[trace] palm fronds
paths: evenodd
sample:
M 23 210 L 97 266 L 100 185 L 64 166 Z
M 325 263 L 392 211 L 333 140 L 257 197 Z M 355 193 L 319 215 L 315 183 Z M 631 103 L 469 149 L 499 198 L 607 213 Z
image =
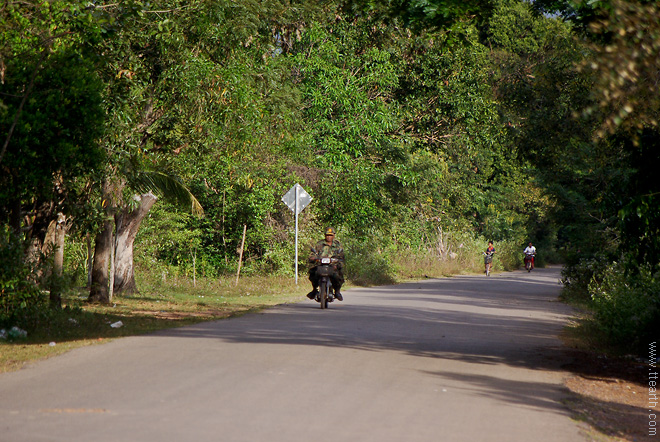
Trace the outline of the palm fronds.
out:
M 155 171 L 143 171 L 138 172 L 130 178 L 130 184 L 132 188 L 141 193 L 145 193 L 150 191 L 163 198 L 171 202 L 176 203 L 182 206 L 189 207 L 192 213 L 197 216 L 203 216 L 204 212 L 203 208 L 196 198 L 178 177 L 163 172 Z

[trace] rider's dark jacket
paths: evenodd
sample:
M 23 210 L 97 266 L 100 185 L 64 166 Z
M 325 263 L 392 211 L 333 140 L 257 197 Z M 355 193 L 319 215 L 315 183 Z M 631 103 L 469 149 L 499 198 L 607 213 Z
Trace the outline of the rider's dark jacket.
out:
M 337 259 L 336 270 L 333 275 L 331 275 L 332 284 L 335 290 L 339 290 L 344 281 L 343 269 L 345 260 L 344 255 L 344 251 L 338 240 L 333 239 L 332 245 L 328 245 L 324 240 L 319 241 L 312 249 L 313 250 L 308 259 L 308 262 L 310 266 L 309 272 L 309 278 L 315 289 L 318 285 L 319 278 L 316 273 L 316 269 L 318 264 L 318 259 L 326 257 Z
M 338 260 L 337 267 L 339 269 L 343 268 L 344 262 L 345 262 L 344 251 L 338 240 L 334 239 L 331 245 L 328 245 L 325 240 L 319 241 L 313 249 L 314 251 L 309 255 L 308 263 L 313 267 L 317 265 L 316 260 L 325 257 L 335 258 Z

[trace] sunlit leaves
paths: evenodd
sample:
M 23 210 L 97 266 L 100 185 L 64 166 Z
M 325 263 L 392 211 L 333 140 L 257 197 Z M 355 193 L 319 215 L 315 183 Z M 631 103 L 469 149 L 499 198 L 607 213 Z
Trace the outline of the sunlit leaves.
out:
M 318 144 L 314 149 L 323 156 L 317 157 L 321 163 L 332 164 L 336 167 L 349 167 L 342 159 L 343 155 L 353 158 L 367 158 L 374 163 L 382 162 L 383 147 L 390 144 L 389 135 L 396 125 L 393 107 L 389 104 L 392 92 L 398 82 L 395 62 L 390 53 L 375 47 L 368 47 L 363 50 L 360 45 L 368 45 L 361 27 L 339 22 L 331 33 L 318 27 L 314 28 L 303 43 L 309 50 L 302 48 L 296 59 L 302 75 L 302 90 L 306 97 L 306 112 L 311 120 Z
M 606 116 L 599 134 L 614 133 L 618 128 L 639 130 L 644 127 L 657 127 L 660 120 L 660 27 L 660 5 L 655 1 L 644 3 L 616 0 L 612 2 L 609 14 L 603 20 L 592 22 L 591 31 L 603 39 L 592 46 L 594 56 L 584 62 L 583 69 L 592 71 L 596 74 L 597 82 L 594 91 L 598 108 L 604 110 Z M 593 113 L 594 108 L 588 110 Z
M 330 27 L 316 26 L 304 37 L 295 60 L 301 75 L 301 88 L 305 105 L 304 113 L 311 136 L 312 144 L 309 148 L 316 166 L 333 172 L 324 174 L 318 199 L 323 220 L 336 225 L 348 225 L 357 232 L 364 233 L 374 229 L 383 222 L 388 196 L 384 182 L 387 164 L 404 161 L 406 157 L 405 149 L 397 132 L 399 125 L 397 106 L 393 101 L 393 94 L 399 82 L 399 62 L 389 50 L 372 45 L 371 32 L 378 34 L 385 29 L 370 29 L 367 22 L 349 23 L 339 20 Z

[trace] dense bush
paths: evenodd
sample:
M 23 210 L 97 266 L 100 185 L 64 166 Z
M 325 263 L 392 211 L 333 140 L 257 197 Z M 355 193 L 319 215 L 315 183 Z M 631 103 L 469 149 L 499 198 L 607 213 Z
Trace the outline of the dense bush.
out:
M 589 292 L 593 301 L 595 316 L 598 325 L 605 333 L 613 343 L 628 346 L 635 349 L 642 348 L 654 338 L 653 333 L 657 333 L 657 328 L 660 323 L 660 272 L 653 273 L 650 269 L 644 268 L 636 275 L 626 275 L 623 264 L 614 263 L 605 270 L 601 283 L 595 277 L 589 285 Z
M 588 259 L 581 259 L 575 255 L 571 255 L 567 257 L 565 265 L 562 270 L 562 281 L 563 287 L 561 298 L 583 304 L 591 304 L 591 297 L 589 293 L 589 286 L 592 281 L 602 281 L 608 266 L 608 260 L 603 257 L 595 257 Z
M 0 326 L 12 326 L 20 318 L 47 305 L 48 296 L 39 289 L 37 277 L 40 273 L 37 265 L 33 261 L 24 259 L 24 250 L 22 242 L 6 230 L 0 233 Z
M 523 241 L 513 240 L 505 240 L 500 242 L 496 245 L 497 255 L 501 264 L 502 270 L 509 271 L 518 268 L 522 265 L 523 257 L 523 252 L 525 245 Z
M 360 241 L 354 240 L 350 239 L 341 242 L 345 250 L 346 260 L 346 264 L 345 275 L 350 282 L 359 285 L 369 285 L 393 283 L 395 281 L 396 271 L 394 264 L 394 250 L 390 247 L 383 248 L 383 242 L 374 240 L 369 241 L 365 240 Z

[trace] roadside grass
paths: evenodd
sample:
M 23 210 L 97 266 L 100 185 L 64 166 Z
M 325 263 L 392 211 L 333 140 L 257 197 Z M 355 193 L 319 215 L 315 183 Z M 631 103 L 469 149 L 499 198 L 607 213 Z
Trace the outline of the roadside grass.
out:
M 272 306 L 300 301 L 309 290 L 307 278 L 300 279 L 297 286 L 293 278 L 272 277 L 242 277 L 237 285 L 234 277 L 220 280 L 203 278 L 193 281 L 186 278 L 177 278 L 161 281 L 147 278 L 138 281 L 140 292 L 131 296 L 115 296 L 110 305 L 92 304 L 86 302 L 88 291 L 81 289 L 69 291 L 63 298 L 63 310 L 49 311 L 30 320 L 32 325 L 26 338 L 13 341 L 0 340 L 0 372 L 18 370 L 26 363 L 58 355 L 73 349 L 105 342 L 116 338 L 143 334 L 163 329 L 188 325 L 204 321 L 233 317 Z M 121 327 L 110 326 L 121 322 Z
M 453 260 L 439 261 L 436 257 L 429 255 L 424 255 L 417 253 L 401 253 L 394 261 L 400 280 L 405 280 L 444 277 L 465 273 L 473 273 L 478 269 L 471 263 L 466 263 L 462 260 Z
M 440 259 L 436 253 L 423 250 L 407 250 L 399 251 L 393 259 L 393 264 L 396 270 L 397 281 L 405 281 L 419 279 L 447 277 L 464 274 L 479 274 L 485 272 L 483 257 L 480 252 L 474 249 L 464 250 L 459 249 L 454 258 L 448 257 L 444 260 Z M 493 262 L 492 272 L 496 273 L 513 270 L 518 267 L 510 263 L 516 260 L 514 256 L 509 254 L 504 257 L 496 256 Z

